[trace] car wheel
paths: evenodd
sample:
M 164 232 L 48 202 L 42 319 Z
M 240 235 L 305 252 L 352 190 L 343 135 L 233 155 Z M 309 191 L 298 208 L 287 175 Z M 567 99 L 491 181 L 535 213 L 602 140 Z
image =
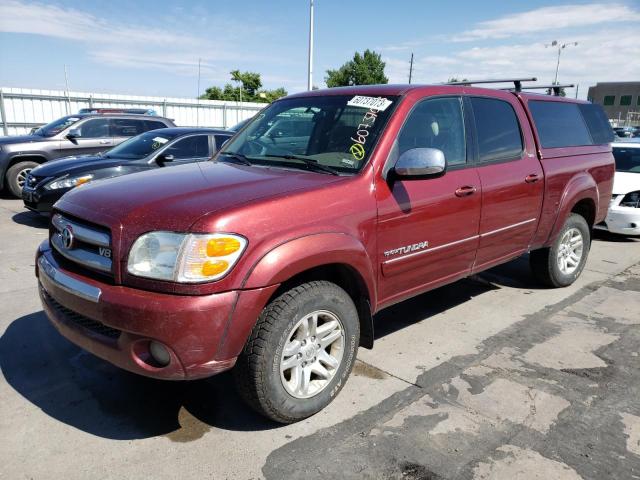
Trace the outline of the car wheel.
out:
M 311 416 L 326 407 L 336 396 L 344 385 L 353 367 L 360 334 L 358 314 L 353 301 L 343 289 L 328 281 L 313 281 L 291 289 L 276 298 L 263 310 L 233 370 L 239 392 L 248 405 L 260 413 L 280 423 L 292 423 Z
M 22 189 L 26 182 L 28 174 L 31 170 L 39 165 L 37 162 L 29 161 L 24 161 L 11 166 L 7 171 L 6 176 L 6 183 L 11 193 L 16 197 L 21 197 Z
M 544 284 L 551 287 L 564 287 L 573 284 L 581 273 L 586 263 L 590 247 L 591 239 L 589 227 L 584 217 L 577 214 L 571 214 L 551 247 L 532 251 L 530 255 L 530 263 L 535 277 Z

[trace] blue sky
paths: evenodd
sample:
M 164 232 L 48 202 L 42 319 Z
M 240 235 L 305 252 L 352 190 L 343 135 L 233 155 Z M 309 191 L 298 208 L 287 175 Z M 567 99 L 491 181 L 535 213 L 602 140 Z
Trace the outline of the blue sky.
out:
M 290 93 L 306 89 L 308 17 L 308 0 L 182 1 L 59 1 L 0 0 L 0 86 L 52 89 L 64 89 L 64 64 L 68 65 L 71 91 L 190 97 L 196 96 L 198 58 L 202 59 L 201 90 L 210 85 L 224 85 L 232 69 L 259 71 L 267 88 L 284 86 Z M 587 86 L 598 81 L 640 80 L 640 1 L 623 0 L 590 2 L 570 1 L 513 2 L 497 1 L 361 1 L 315 0 L 315 45 L 314 84 L 323 87 L 326 69 L 336 67 L 367 47 L 380 52 L 387 64 L 387 75 L 392 83 L 406 83 L 411 52 L 415 55 L 414 83 L 442 82 L 451 76 L 474 78 L 533 75 L 548 83 L 554 79 L 556 51 L 544 46 L 553 40 L 579 42 L 562 53 L 559 81 L 580 83 L 580 98 L 586 95 Z

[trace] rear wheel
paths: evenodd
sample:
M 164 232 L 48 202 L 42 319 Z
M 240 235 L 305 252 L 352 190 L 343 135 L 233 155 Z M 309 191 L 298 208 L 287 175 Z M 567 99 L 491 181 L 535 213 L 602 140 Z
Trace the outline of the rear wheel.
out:
M 20 162 L 13 165 L 7 170 L 6 177 L 6 184 L 12 194 L 17 197 L 21 197 L 22 189 L 26 183 L 27 177 L 31 170 L 40 164 L 36 162 L 30 161 L 23 161 L 25 162 Z
M 530 255 L 530 263 L 535 277 L 544 284 L 551 287 L 562 287 L 570 285 L 579 277 L 586 263 L 591 242 L 589 226 L 584 218 L 577 214 L 571 214 L 551 247 L 532 251 Z
M 315 281 L 300 285 L 284 293 L 271 302 L 263 311 L 236 365 L 234 372 L 239 392 L 245 401 L 258 412 L 280 423 L 290 423 L 304 419 L 318 412 L 332 401 L 344 385 L 352 369 L 359 340 L 359 320 L 355 305 L 347 293 L 335 284 L 324 281 Z

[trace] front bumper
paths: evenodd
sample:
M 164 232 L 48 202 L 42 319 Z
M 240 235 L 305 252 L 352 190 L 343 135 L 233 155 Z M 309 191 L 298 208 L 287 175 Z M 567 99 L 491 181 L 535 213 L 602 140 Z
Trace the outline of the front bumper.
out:
M 62 270 L 51 254 L 47 241 L 39 249 L 36 260 L 36 274 L 39 280 L 40 298 L 46 315 L 62 335 L 82 348 L 119 367 L 149 377 L 174 380 L 202 378 L 230 369 L 234 364 L 262 308 L 277 286 L 261 289 L 232 291 L 200 296 L 189 296 L 165 294 L 112 285 Z M 166 366 L 157 365 L 150 352 L 151 341 L 160 342 L 169 353 L 170 361 Z
M 22 197 L 24 205 L 29 210 L 42 214 L 49 214 L 52 210 L 55 203 L 61 198 L 63 194 L 71 190 L 71 188 L 54 190 L 47 190 L 43 188 L 32 188 L 25 185 L 22 191 Z
M 605 220 L 606 225 L 602 227 L 612 233 L 633 236 L 640 235 L 640 208 L 616 206 L 610 207 Z

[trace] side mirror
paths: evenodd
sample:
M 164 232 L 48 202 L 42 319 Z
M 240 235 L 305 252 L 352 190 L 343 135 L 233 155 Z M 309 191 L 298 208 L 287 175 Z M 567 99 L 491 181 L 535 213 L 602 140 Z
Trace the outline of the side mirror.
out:
M 81 136 L 81 131 L 78 129 L 72 129 L 67 133 L 66 138 L 72 142 L 72 143 L 77 144 L 77 139 L 82 137 Z
M 167 154 L 160 154 L 156 159 L 157 163 L 162 166 L 163 165 L 168 162 L 172 162 L 175 158 L 174 155 L 166 153 Z
M 446 168 L 446 163 L 444 154 L 441 150 L 433 148 L 415 148 L 406 151 L 400 155 L 395 166 L 394 171 L 397 176 L 406 179 L 417 178 L 434 177 L 444 175 Z

